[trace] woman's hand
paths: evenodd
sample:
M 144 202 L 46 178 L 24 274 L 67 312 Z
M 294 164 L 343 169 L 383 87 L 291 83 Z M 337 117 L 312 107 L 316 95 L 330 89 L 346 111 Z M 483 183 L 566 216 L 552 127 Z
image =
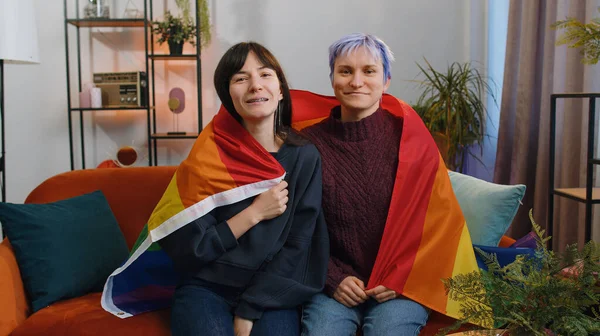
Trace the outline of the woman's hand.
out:
M 255 198 L 252 204 L 230 219 L 227 222 L 235 238 L 238 239 L 249 230 L 263 220 L 271 219 L 280 215 L 284 212 L 287 206 L 288 198 L 287 182 L 281 181 L 278 185 L 261 194 Z
M 264 220 L 268 220 L 276 217 L 282 214 L 287 208 L 288 197 L 287 182 L 282 180 L 278 185 L 272 188 L 256 197 L 251 206 L 249 207 L 254 215 L 256 220 L 259 222 Z
M 340 283 L 333 294 L 333 298 L 347 307 L 351 308 L 356 306 L 366 301 L 368 297 L 364 290 L 364 284 L 361 280 L 356 277 L 352 276 L 348 276 Z
M 376 300 L 377 302 L 382 303 L 392 299 L 394 299 L 398 296 L 396 292 L 385 287 L 381 285 L 378 286 L 373 288 L 369 290 L 365 291 L 366 294 Z
M 234 331 L 234 335 L 237 336 L 249 336 L 251 332 L 253 325 L 253 321 L 242 318 L 238 316 L 235 316 L 234 319 L 233 325 Z

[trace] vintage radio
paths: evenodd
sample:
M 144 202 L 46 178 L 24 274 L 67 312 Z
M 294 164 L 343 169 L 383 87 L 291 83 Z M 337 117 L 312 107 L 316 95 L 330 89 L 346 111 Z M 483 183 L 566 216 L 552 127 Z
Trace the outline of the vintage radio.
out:
M 96 87 L 101 89 L 102 93 L 102 103 L 103 107 L 140 107 L 147 106 L 147 77 L 145 72 L 114 72 L 110 73 L 93 73 L 93 80 Z

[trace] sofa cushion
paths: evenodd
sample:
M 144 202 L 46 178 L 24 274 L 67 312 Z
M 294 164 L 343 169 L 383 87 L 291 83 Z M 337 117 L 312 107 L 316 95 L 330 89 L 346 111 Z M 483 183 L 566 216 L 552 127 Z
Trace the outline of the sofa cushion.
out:
M 526 185 L 501 185 L 492 183 L 455 172 L 450 171 L 449 174 L 452 186 L 466 221 L 473 244 L 489 246 L 498 246 L 500 240 L 510 225 L 517 211 L 526 189 Z
M 125 336 L 134 335 L 157 336 L 166 336 L 170 335 L 169 327 L 170 323 L 169 316 L 169 310 L 164 310 L 146 313 L 125 319 L 121 319 L 103 310 L 100 305 L 101 293 L 93 293 L 85 296 L 64 301 L 58 302 L 37 312 L 31 316 L 21 325 L 13 331 L 12 336 L 28 336 L 32 335 L 59 336 L 96 336 Z
M 59 300 L 76 297 L 95 291 L 101 291 L 107 277 L 128 258 L 128 248 L 114 216 L 102 192 L 98 191 L 64 200 L 46 204 L 20 204 L 0 203 L 0 220 L 3 224 L 5 232 L 13 248 L 29 301 L 34 312 Z
M 507 247 L 509 248 L 490 246 L 474 245 L 474 247 L 479 248 L 483 253 L 494 255 L 497 260 L 500 267 L 504 267 L 514 262 L 518 256 L 524 256 L 530 258 L 535 258 L 536 250 L 535 248 L 525 248 Z M 479 268 L 483 270 L 487 270 L 488 268 L 486 264 L 486 258 L 476 251 L 476 258 Z
M 73 197 L 99 190 L 105 195 L 130 249 L 133 247 L 142 229 L 147 222 L 156 205 L 161 198 L 176 170 L 177 166 L 155 166 L 153 167 L 133 167 L 125 169 L 119 168 L 93 169 L 76 170 L 63 173 L 49 178 L 33 190 L 28 196 L 24 203 L 48 203 Z

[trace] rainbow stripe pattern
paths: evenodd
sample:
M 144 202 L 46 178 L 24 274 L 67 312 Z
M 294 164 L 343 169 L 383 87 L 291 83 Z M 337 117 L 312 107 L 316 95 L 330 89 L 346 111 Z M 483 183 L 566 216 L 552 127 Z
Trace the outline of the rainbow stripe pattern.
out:
M 452 188 L 444 162 L 430 133 L 416 112 L 406 103 L 390 95 L 385 94 L 382 99 L 382 107 L 395 115 L 403 118 L 403 130 L 400 144 L 399 163 L 388 216 L 377 258 L 366 288 L 372 288 L 381 285 L 393 290 L 436 311 L 454 318 L 460 318 L 460 303 L 449 299 L 441 279 L 449 278 L 456 275 L 479 270 L 466 223 Z M 294 91 L 292 95 L 294 111 L 294 128 L 301 129 L 327 118 L 331 109 L 340 103 L 333 97 L 323 96 L 305 91 Z
M 133 248 L 129 258 L 124 264 L 112 273 L 105 284 L 101 304 L 105 310 L 121 318 L 126 318 L 144 312 L 168 307 L 178 279 L 170 259 L 160 247 L 157 241 L 185 225 L 203 216 L 217 207 L 232 204 L 244 199 L 257 195 L 275 186 L 283 179 L 285 172 L 278 162 L 225 110 L 221 109 L 210 124 L 203 130 L 195 142 L 189 155 L 179 166 Z
M 385 286 L 438 312 L 456 318 L 460 317 L 460 303 L 448 299 L 441 279 L 478 270 L 476 261 L 466 223 L 452 189 L 446 168 L 433 139 L 418 115 L 409 105 L 386 93 L 382 99 L 382 107 L 397 116 L 404 118 L 398 168 L 388 217 L 378 255 L 367 287 Z M 189 155 L 180 165 L 134 247 L 128 260 L 107 279 L 102 297 L 102 308 L 115 315 L 122 318 L 168 306 L 178 280 L 170 260 L 156 242 L 181 227 L 204 215 L 216 207 L 231 204 L 266 191 L 281 181 L 285 173 L 277 161 L 263 149 L 222 107 L 213 120 L 200 134 Z M 306 91 L 292 90 L 293 110 L 293 127 L 299 130 L 323 120 L 339 102 L 333 97 L 319 95 Z

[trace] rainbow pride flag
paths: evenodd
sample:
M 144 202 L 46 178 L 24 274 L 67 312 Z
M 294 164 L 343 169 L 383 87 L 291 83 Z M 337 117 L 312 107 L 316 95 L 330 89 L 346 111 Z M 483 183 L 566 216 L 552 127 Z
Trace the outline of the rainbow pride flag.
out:
M 436 311 L 454 318 L 460 318 L 460 303 L 449 299 L 441 280 L 460 274 L 479 270 L 466 223 L 452 188 L 446 167 L 434 141 L 418 114 L 406 103 L 390 95 L 385 94 L 382 99 L 382 107 L 394 114 L 403 118 L 403 130 L 400 145 L 398 169 L 387 220 L 375 265 L 367 285 L 368 289 L 381 285 L 393 290 Z M 294 112 L 294 128 L 301 129 L 311 125 L 327 117 L 331 109 L 340 103 L 333 97 L 323 96 L 304 91 L 293 91 L 292 95 Z
M 455 318 L 459 317 L 460 304 L 448 299 L 441 279 L 478 269 L 466 223 L 452 189 L 445 165 L 430 134 L 415 111 L 407 104 L 390 95 L 384 95 L 382 102 L 383 108 L 404 119 L 398 169 L 387 222 L 376 262 L 367 288 L 383 285 L 434 310 Z M 276 185 L 284 176 L 284 171 L 277 161 L 258 144 L 222 107 L 213 120 L 201 133 L 188 156 L 177 169 L 168 187 L 140 236 L 128 260 L 107 279 L 102 297 L 102 308 L 122 318 L 168 306 L 178 279 L 169 258 L 156 242 L 181 227 L 204 215 L 216 207 L 230 204 L 261 193 Z M 328 117 L 331 109 L 340 103 L 333 97 L 319 95 L 306 91 L 292 90 L 293 112 L 293 127 L 300 130 Z
M 264 192 L 278 184 L 286 174 L 277 160 L 262 147 L 223 107 L 196 140 L 188 157 L 181 163 L 139 237 L 127 261 L 112 273 L 105 284 L 101 302 L 103 309 L 119 317 L 126 318 L 144 312 L 168 307 L 178 280 L 177 275 L 170 259 L 156 242 L 185 225 L 203 216 L 217 207 L 232 204 Z

